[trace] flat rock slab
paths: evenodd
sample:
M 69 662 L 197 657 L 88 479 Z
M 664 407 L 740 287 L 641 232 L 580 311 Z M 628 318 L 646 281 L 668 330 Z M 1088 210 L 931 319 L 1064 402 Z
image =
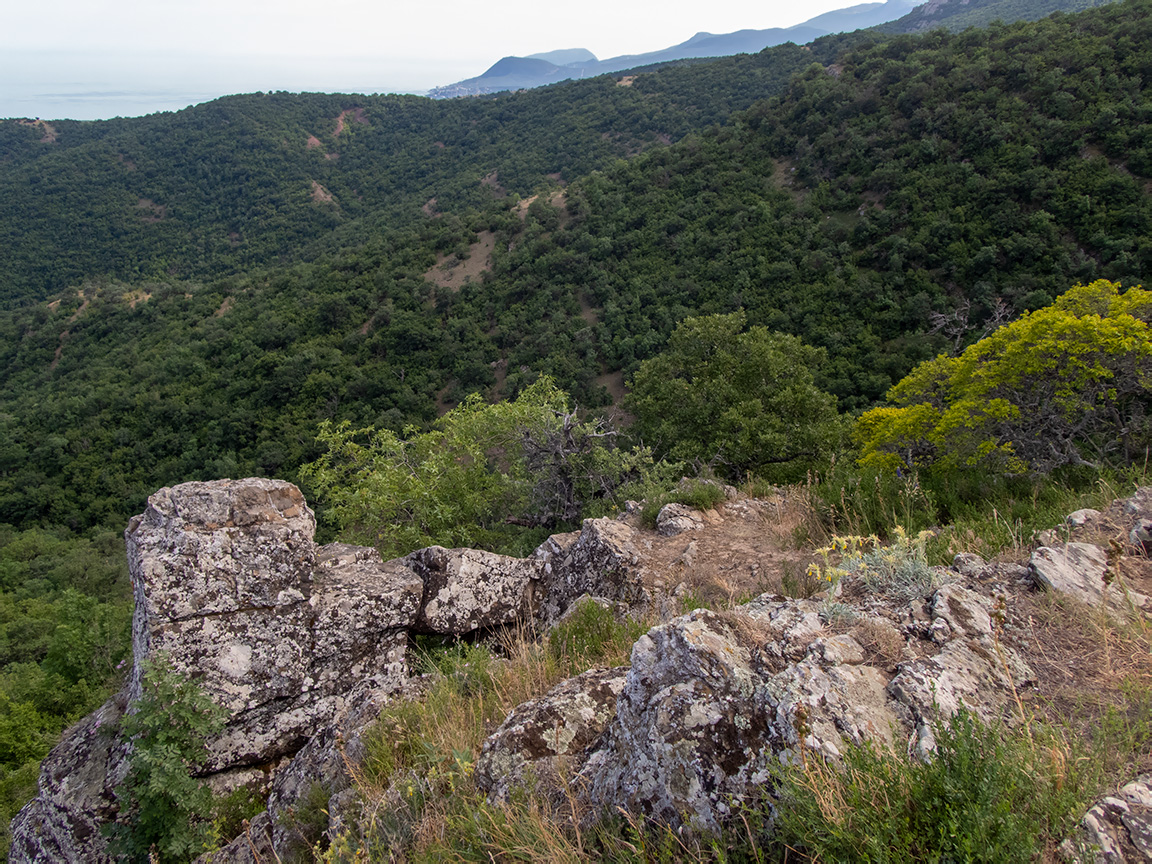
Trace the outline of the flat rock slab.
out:
M 1035 550 L 1030 561 L 1030 571 L 1038 584 L 1048 589 L 1069 595 L 1090 606 L 1105 605 L 1112 614 L 1121 617 L 1129 617 L 1134 610 L 1148 609 L 1149 597 L 1134 591 L 1125 591 L 1115 582 L 1106 585 L 1105 577 L 1108 572 L 1107 554 L 1098 546 L 1081 543 L 1069 543 L 1064 546 L 1046 546 Z

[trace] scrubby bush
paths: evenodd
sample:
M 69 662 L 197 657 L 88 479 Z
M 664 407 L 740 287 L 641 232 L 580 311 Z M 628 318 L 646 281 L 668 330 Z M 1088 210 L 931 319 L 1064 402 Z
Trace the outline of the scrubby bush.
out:
M 188 862 L 206 850 L 213 836 L 213 798 L 209 788 L 190 775 L 206 758 L 205 740 L 223 729 L 227 711 L 213 702 L 195 682 L 177 673 L 163 658 L 145 662 L 142 680 L 142 695 L 122 721 L 121 733 L 132 745 L 128 774 L 117 790 L 121 815 L 109 828 L 111 851 L 121 860 L 137 862 Z

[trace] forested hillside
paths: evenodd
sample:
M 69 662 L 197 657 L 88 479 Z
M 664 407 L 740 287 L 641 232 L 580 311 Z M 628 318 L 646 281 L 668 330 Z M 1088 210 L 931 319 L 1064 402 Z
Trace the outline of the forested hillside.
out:
M 154 488 L 187 480 L 259 475 L 298 480 L 299 466 L 317 458 L 320 421 L 421 429 L 472 392 L 490 399 L 513 397 L 546 373 L 586 408 L 606 406 L 688 315 L 742 312 L 748 325 L 800 337 L 822 360 L 814 380 L 845 411 L 868 409 L 919 362 L 970 343 L 989 325 L 1047 305 L 1078 281 L 1142 282 L 1152 268 L 1152 0 L 1130 0 L 1079 14 L 952 34 L 889 37 L 864 32 L 722 60 L 467 101 L 274 93 L 232 97 L 173 114 L 97 123 L 0 124 L 0 526 L 2 693 L 0 724 L 37 731 L 0 755 L 8 771 L 43 755 L 54 732 L 99 696 L 123 653 L 127 589 L 113 539 Z M 17 798 L 31 776 L 27 767 L 5 779 Z
M 201 278 L 312 258 L 327 250 L 352 248 L 383 231 L 425 220 L 430 213 L 474 210 L 507 193 L 526 196 L 543 182 L 567 182 L 620 158 L 717 122 L 778 90 L 812 58 L 831 63 L 845 37 L 833 37 L 805 49 L 790 45 L 692 70 L 673 70 L 645 76 L 641 87 L 620 86 L 612 76 L 564 84 L 561 88 L 440 102 L 418 97 L 271 93 L 228 97 L 179 112 L 97 122 L 57 121 L 38 123 L 0 120 L 0 265 L 5 276 L 0 291 L 0 306 L 41 299 L 94 275 L 131 279 L 170 276 Z

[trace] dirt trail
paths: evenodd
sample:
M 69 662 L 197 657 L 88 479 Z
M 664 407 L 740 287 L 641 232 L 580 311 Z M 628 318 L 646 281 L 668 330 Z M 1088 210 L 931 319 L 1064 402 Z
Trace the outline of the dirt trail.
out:
M 67 326 L 60 334 L 57 348 L 55 350 L 53 359 L 50 363 L 49 370 L 54 370 L 58 365 L 62 356 L 64 344 L 71 333 Z M 90 299 L 86 297 L 83 291 L 76 292 L 82 301 L 81 305 L 68 319 L 66 325 L 72 325 L 79 317 L 90 306 Z M 50 308 L 58 308 L 60 301 L 54 301 L 55 305 L 49 304 Z
M 645 584 L 657 590 L 671 591 L 681 584 L 699 602 L 732 604 L 745 601 L 766 592 L 782 593 L 785 577 L 800 577 L 811 558 L 811 550 L 795 548 L 794 535 L 804 516 L 801 507 L 792 505 L 783 493 L 768 498 L 754 499 L 740 497 L 722 503 L 712 510 L 696 511 L 700 519 L 700 528 L 668 537 L 640 526 L 639 515 L 630 515 L 626 520 L 636 531 L 633 544 L 641 555 L 640 565 Z

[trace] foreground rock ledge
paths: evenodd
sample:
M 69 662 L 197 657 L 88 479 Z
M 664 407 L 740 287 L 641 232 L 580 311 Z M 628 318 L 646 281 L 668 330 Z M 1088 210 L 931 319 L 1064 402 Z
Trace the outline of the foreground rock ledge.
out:
M 132 674 L 123 691 L 67 733 L 42 766 L 38 795 L 14 820 L 10 861 L 100 862 L 110 860 L 99 828 L 118 813 L 114 790 L 126 774 L 128 753 L 118 737 L 119 720 L 141 692 L 142 663 L 162 653 L 178 672 L 195 679 L 230 715 L 223 732 L 208 742 L 207 778 L 221 790 L 260 779 L 271 788 L 271 802 L 294 798 L 307 784 L 300 773 L 340 774 L 344 767 L 331 744 L 337 730 L 347 740 L 374 719 L 382 705 L 408 682 L 407 647 L 410 632 L 457 635 L 539 615 L 542 624 L 563 613 L 582 588 L 590 585 L 609 598 L 637 594 L 626 570 L 630 529 L 607 520 L 589 520 L 584 531 L 559 538 L 525 560 L 466 549 L 429 548 L 386 563 L 375 549 L 339 544 L 319 547 L 314 543 L 315 519 L 298 487 L 283 481 L 254 478 L 183 484 L 153 493 L 144 513 L 132 519 L 125 533 L 134 597 Z M 311 740 L 307 768 L 282 767 Z M 608 573 L 598 565 L 611 561 Z
M 409 632 L 460 634 L 534 617 L 542 627 L 560 619 L 581 596 L 618 611 L 664 606 L 644 568 L 652 540 L 618 519 L 586 520 L 581 531 L 552 537 L 526 560 L 437 546 L 385 563 L 373 549 L 342 544 L 315 546 L 313 516 L 298 489 L 281 481 L 253 479 L 186 484 L 157 492 L 125 532 L 136 601 L 133 625 L 134 671 L 123 691 L 69 731 L 43 764 L 38 795 L 14 820 L 10 861 L 110 862 L 100 828 L 118 814 L 114 790 L 126 771 L 128 753 L 118 734 L 119 721 L 139 691 L 140 663 L 160 650 L 231 712 L 227 727 L 209 746 L 208 780 L 219 790 L 257 782 L 268 792 L 268 810 L 253 820 L 250 832 L 211 856 L 214 863 L 278 860 L 293 854 L 290 813 L 318 785 L 326 791 L 330 830 L 355 826 L 360 803 L 347 770 L 365 757 L 363 735 L 390 700 L 421 698 L 422 679 L 408 677 L 406 649 Z M 908 602 L 872 597 L 855 608 L 855 625 L 829 629 L 821 602 L 763 595 L 729 612 L 693 611 L 653 628 L 633 646 L 630 667 L 589 671 L 516 708 L 487 741 L 477 765 L 477 785 L 497 802 L 528 784 L 544 795 L 577 793 L 592 810 L 621 807 L 651 815 L 688 831 L 714 831 L 740 806 L 769 795 L 775 765 L 796 760 L 802 748 L 836 758 L 847 744 L 870 740 L 923 755 L 934 748 L 933 724 L 963 706 L 991 722 L 1013 718 L 1013 688 L 1027 687 L 1033 675 L 1023 658 L 994 634 L 992 584 L 1036 582 L 1063 593 L 1097 590 L 1089 600 L 1116 613 L 1141 614 L 1145 598 L 1128 590 L 1122 607 L 1101 575 L 1110 560 L 1098 546 L 1070 544 L 1036 551 L 1030 571 L 1016 565 L 987 565 L 975 555 L 960 555 L 933 594 Z M 1147 777 L 1105 800 L 1084 819 L 1086 842 L 1123 851 L 1147 846 Z M 1125 508 L 1123 530 L 1152 519 L 1152 490 L 1141 490 Z M 725 505 L 734 520 L 754 502 Z M 688 531 L 706 533 L 711 517 Z

